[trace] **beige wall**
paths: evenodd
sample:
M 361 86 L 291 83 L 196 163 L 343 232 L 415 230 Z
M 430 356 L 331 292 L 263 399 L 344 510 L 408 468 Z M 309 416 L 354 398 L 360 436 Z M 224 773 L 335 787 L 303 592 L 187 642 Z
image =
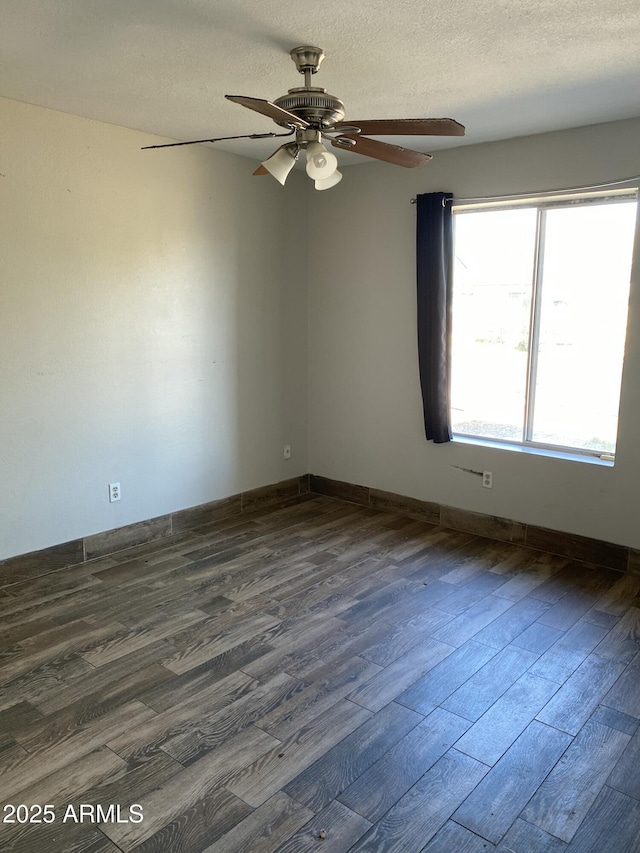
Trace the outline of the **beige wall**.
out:
M 140 153 L 153 139 L 140 133 L 0 99 L 0 473 L 0 559 L 228 495 L 309 471 L 442 503 L 639 547 L 640 304 L 639 259 L 632 288 L 617 462 L 613 468 L 460 445 L 434 446 L 424 440 L 417 368 L 415 325 L 414 208 L 408 200 L 419 191 L 451 190 L 460 197 L 566 187 L 640 173 L 640 119 L 442 152 L 420 170 L 405 170 L 376 163 L 347 168 L 344 181 L 328 193 L 313 193 L 303 173 L 292 172 L 285 191 L 275 181 L 252 178 L 252 162 L 205 147 Z M 494 488 L 490 491 L 455 466 L 494 471 Z M 107 483 L 122 483 L 122 502 L 108 504 Z M 293 444 L 293 460 L 282 460 L 283 442 Z
M 0 546 L 0 559 L 275 482 L 307 471 L 306 280 L 290 273 L 306 264 L 306 186 L 302 175 L 292 175 L 285 192 L 276 182 L 252 177 L 253 162 L 204 147 L 141 152 L 140 146 L 158 141 L 144 134 L 0 99 Z M 109 505 L 107 487 L 112 480 L 121 482 L 123 500 Z M 283 442 L 292 443 L 293 460 L 283 461 Z
M 310 469 L 314 473 L 471 510 L 640 547 L 640 240 L 636 240 L 636 261 L 629 316 L 626 362 L 623 379 L 617 460 L 614 468 L 452 443 L 436 446 L 424 439 L 416 350 L 415 273 L 415 207 L 408 202 L 418 192 L 450 190 L 459 198 L 554 189 L 601 182 L 640 173 L 640 120 L 634 120 L 439 152 L 431 163 L 415 171 L 374 164 L 347 169 L 344 181 L 329 193 L 317 194 L 309 208 L 309 228 L 314 237 L 309 246 L 310 384 Z M 455 466 L 494 472 L 494 489 L 483 489 L 479 478 L 460 471 Z M 606 341 L 594 341 L 594 346 L 606 347 Z

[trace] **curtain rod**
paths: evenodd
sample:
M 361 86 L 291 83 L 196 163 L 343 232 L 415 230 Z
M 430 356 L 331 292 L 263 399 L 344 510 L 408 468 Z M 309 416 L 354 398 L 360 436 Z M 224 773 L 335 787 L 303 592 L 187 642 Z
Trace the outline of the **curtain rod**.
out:
M 448 200 L 454 204 L 467 204 L 477 202 L 519 200 L 529 198 L 538 198 L 548 195 L 556 195 L 564 193 L 602 189 L 615 186 L 621 184 L 640 181 L 640 175 L 621 179 L 610 181 L 604 183 L 552 190 L 546 190 L 535 192 L 497 196 L 491 196 L 456 199 L 458 198 L 443 199 L 443 207 Z M 417 198 L 413 197 L 410 201 L 411 204 L 417 204 Z

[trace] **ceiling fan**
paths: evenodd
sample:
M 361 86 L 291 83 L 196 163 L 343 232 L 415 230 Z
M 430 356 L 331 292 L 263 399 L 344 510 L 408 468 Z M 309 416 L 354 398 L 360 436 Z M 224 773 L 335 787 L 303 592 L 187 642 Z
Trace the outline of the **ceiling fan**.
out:
M 449 118 L 427 119 L 392 119 L 352 121 L 344 122 L 345 106 L 339 98 L 327 93 L 325 89 L 311 86 L 311 76 L 316 73 L 325 55 L 322 49 L 314 46 L 300 46 L 291 50 L 290 54 L 299 73 L 304 74 L 304 86 L 290 89 L 288 93 L 271 101 L 239 95 L 225 95 L 227 99 L 270 118 L 278 125 L 288 130 L 284 133 L 259 133 L 150 146 L 144 148 L 162 148 L 243 138 L 257 139 L 282 136 L 293 136 L 293 140 L 282 145 L 257 168 L 253 175 L 272 174 L 283 186 L 301 151 L 306 151 L 306 172 L 314 181 L 316 190 L 325 190 L 337 184 L 343 178 L 337 167 L 337 157 L 323 145 L 322 138 L 329 140 L 333 147 L 409 168 L 418 166 L 431 159 L 431 155 L 372 139 L 371 136 L 464 136 L 464 126 Z

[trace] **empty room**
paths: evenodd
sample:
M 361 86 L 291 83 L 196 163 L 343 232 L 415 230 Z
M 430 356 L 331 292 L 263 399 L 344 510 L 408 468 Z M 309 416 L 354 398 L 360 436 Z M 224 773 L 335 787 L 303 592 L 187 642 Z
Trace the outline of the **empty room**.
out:
M 22 853 L 640 853 L 640 8 L 637 3 L 459 0 L 296 4 L 289 0 L 60 0 L 2 0 L 0 53 L 0 851 Z

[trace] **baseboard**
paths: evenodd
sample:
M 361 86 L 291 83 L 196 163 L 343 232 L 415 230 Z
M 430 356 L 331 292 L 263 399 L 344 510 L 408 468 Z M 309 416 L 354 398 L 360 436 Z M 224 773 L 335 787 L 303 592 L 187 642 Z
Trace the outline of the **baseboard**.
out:
M 394 493 L 314 475 L 307 474 L 298 477 L 164 515 L 0 561 L 0 587 L 12 585 L 137 546 L 165 539 L 173 535 L 200 528 L 230 517 L 269 507 L 275 508 L 298 502 L 311 494 L 323 495 L 384 511 L 390 511 L 436 525 L 526 547 L 625 572 L 640 573 L 640 550 L 599 540 L 416 499 Z
M 142 521 L 0 561 L 0 587 L 14 584 L 133 547 L 161 540 L 173 535 L 266 507 L 278 507 L 302 500 L 309 492 L 309 474 L 247 491 L 219 500 L 181 510 L 159 517 Z
M 310 480 L 310 489 L 313 493 L 332 497 L 377 509 L 395 512 L 430 523 L 499 541 L 511 543 L 589 563 L 626 572 L 640 573 L 640 551 L 629 547 L 498 517 L 450 507 L 368 487 L 311 475 Z

